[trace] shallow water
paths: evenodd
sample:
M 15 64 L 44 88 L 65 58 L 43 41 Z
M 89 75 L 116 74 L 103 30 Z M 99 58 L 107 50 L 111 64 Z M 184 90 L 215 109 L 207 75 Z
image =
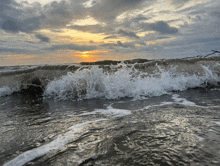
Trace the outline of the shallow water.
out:
M 220 89 L 217 87 L 207 89 L 203 88 L 193 89 L 180 92 L 170 92 L 169 94 L 141 99 L 126 98 L 119 100 L 111 100 L 95 99 L 74 101 L 70 100 L 58 101 L 53 99 L 40 97 L 35 97 L 17 93 L 9 96 L 1 97 L 0 104 L 0 165 L 9 166 L 30 165 L 49 166 L 72 166 L 79 165 L 83 166 L 94 165 L 104 165 L 108 166 L 113 165 L 180 165 L 220 165 L 220 157 Z

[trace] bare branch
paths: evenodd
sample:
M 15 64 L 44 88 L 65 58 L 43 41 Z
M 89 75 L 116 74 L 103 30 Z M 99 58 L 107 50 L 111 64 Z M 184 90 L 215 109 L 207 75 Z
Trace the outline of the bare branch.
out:
M 219 53 L 220 53 L 219 51 L 213 50 L 211 51 L 213 52 L 203 57 L 207 57 L 214 54 Z

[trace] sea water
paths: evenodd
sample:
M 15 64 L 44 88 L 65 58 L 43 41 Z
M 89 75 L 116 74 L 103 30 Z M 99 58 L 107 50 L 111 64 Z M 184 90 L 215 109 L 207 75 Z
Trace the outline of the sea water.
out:
M 25 66 L 1 67 L 0 74 L 0 141 L 0 165 L 9 166 L 34 165 L 72 166 L 79 165 L 83 166 L 94 165 L 181 165 L 220 165 L 220 90 L 219 86 L 220 58 L 216 57 L 208 58 L 195 58 L 160 60 L 154 60 L 141 63 L 128 64 L 122 63 L 111 65 L 100 64 L 88 65 L 79 64 L 59 65 Z

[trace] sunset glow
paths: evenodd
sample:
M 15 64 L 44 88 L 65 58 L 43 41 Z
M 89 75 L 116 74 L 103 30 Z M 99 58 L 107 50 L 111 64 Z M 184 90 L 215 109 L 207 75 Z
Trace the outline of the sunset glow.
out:
M 80 52 L 82 53 L 81 57 L 86 58 L 92 57 L 93 56 L 89 55 L 89 51 L 84 51 L 86 52 Z
M 8 10 L 4 10 L 0 14 L 0 57 L 2 57 L 1 63 L 6 64 L 7 55 L 11 55 L 10 59 L 18 62 L 18 54 L 25 64 L 36 61 L 46 59 L 42 57 L 56 57 L 57 59 L 42 61 L 42 63 L 49 63 L 51 62 L 62 63 L 60 56 L 61 53 L 64 64 L 70 57 L 72 63 L 77 63 L 81 60 L 84 61 L 102 59 L 102 60 L 113 59 L 121 59 L 128 58 L 132 59 L 139 58 L 150 59 L 154 58 L 159 59 L 177 57 L 193 56 L 198 54 L 197 50 L 204 54 L 208 53 L 212 50 L 219 50 L 219 11 L 220 3 L 216 0 L 151 0 L 153 1 L 139 0 L 124 1 L 104 0 L 97 1 L 91 0 L 66 0 L 60 1 L 44 0 L 28 0 L 26 1 L 16 0 L 0 2 L 4 9 L 6 5 Z

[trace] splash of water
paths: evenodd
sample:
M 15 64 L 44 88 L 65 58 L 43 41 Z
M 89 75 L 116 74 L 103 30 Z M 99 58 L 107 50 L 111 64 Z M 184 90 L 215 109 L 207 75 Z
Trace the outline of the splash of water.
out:
M 69 72 L 64 76 L 57 80 L 51 81 L 46 87 L 44 94 L 45 96 L 54 97 L 58 99 L 67 99 L 76 97 L 80 99 L 105 98 L 103 99 L 118 99 L 126 97 L 139 98 L 142 96 L 159 96 L 167 93 L 171 91 L 183 91 L 189 88 L 192 88 L 204 86 L 208 83 L 216 85 L 220 80 L 216 72 L 209 67 L 200 65 L 204 71 L 204 75 L 197 75 L 195 74 L 191 75 L 188 73 L 178 73 L 175 67 L 173 67 L 168 70 L 163 69 L 159 66 L 157 66 L 158 70 L 151 74 L 137 70 L 133 67 L 129 67 L 123 64 L 122 67 L 114 72 L 107 72 L 97 66 L 93 66 L 93 67 L 89 69 L 77 70 L 75 73 Z

